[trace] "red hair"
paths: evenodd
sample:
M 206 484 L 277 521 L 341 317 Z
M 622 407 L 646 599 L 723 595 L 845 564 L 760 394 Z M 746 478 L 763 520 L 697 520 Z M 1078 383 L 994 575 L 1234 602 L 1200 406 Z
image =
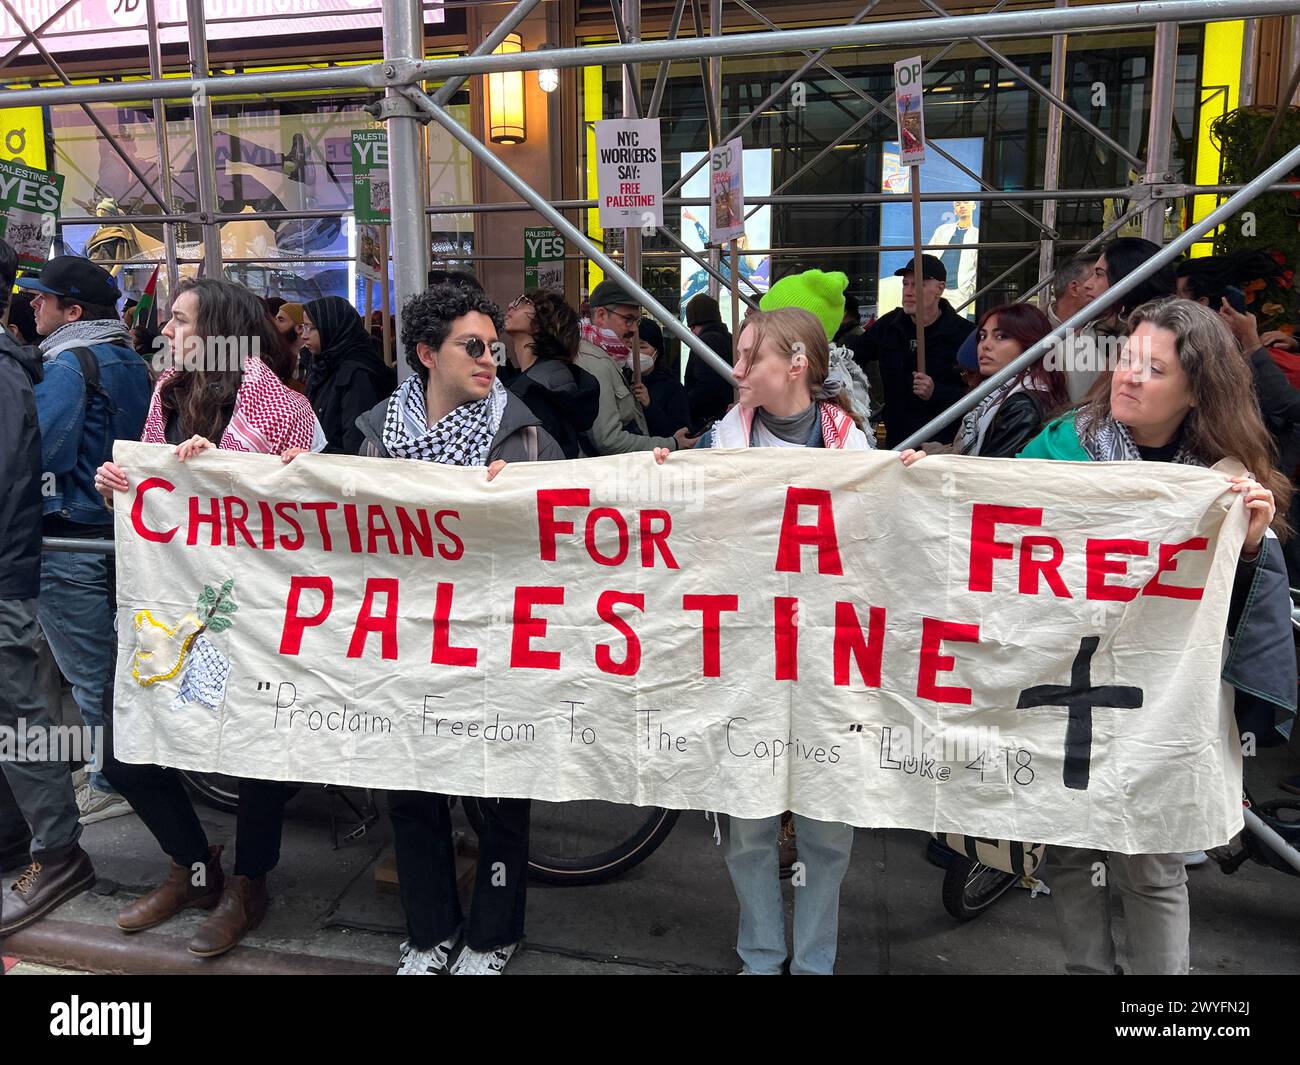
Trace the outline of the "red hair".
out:
M 1006 304 L 986 310 L 977 322 L 976 333 L 983 329 L 990 318 L 997 317 L 999 330 L 1018 343 L 1022 354 L 1049 334 L 1053 328 L 1047 316 L 1036 307 L 1026 304 Z M 1046 368 L 1041 357 L 1020 374 L 1020 378 L 1027 383 L 1031 381 L 1046 394 L 1045 414 L 1049 414 L 1066 406 L 1070 400 L 1063 371 Z

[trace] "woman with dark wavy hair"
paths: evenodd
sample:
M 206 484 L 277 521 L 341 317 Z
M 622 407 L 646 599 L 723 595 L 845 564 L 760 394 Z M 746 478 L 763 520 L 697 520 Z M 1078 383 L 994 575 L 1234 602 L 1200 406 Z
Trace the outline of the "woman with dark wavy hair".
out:
M 994 391 L 964 417 L 952 448 L 954 453 L 994 457 L 1012 457 L 1041 430 L 1047 416 L 1065 406 L 1068 400 L 1064 374 L 1058 369 L 1048 369 L 1043 358 Z M 990 309 L 981 316 L 976 329 L 978 367 L 981 378 L 991 377 L 1051 332 L 1051 322 L 1041 310 L 1026 304 L 1009 304 Z
M 579 316 L 557 292 L 538 289 L 520 295 L 507 308 L 503 326 L 510 362 L 500 370 L 503 384 L 526 404 L 560 446 L 566 458 L 577 458 L 580 451 L 580 436 L 590 428 L 599 411 L 599 382 L 574 362 L 581 336 Z
M 274 454 L 323 448 L 325 440 L 306 397 L 287 388 L 255 351 L 272 350 L 271 321 L 260 299 L 241 285 L 216 278 L 184 282 L 179 288 L 163 331 L 172 348 L 172 364 L 158 379 L 142 437 L 143 442 L 174 445 L 176 458 L 182 462 L 208 449 Z M 118 913 L 117 924 L 126 933 L 155 927 L 188 907 L 213 910 L 188 945 L 191 953 L 205 958 L 220 955 L 235 947 L 264 918 L 268 905 L 266 875 L 278 863 L 284 804 L 295 790 L 282 782 L 248 779 L 240 781 L 234 876 L 226 877 L 221 866 L 222 847 L 211 845 L 176 769 L 154 765 L 121 763 L 113 756 L 110 737 L 104 775 L 127 800 L 171 859 L 169 878 Z M 110 507 L 115 493 L 129 489 L 129 471 L 108 461 L 96 473 L 96 485 Z M 106 706 L 105 720 L 111 725 L 111 710 Z M 111 683 L 104 698 L 112 701 Z

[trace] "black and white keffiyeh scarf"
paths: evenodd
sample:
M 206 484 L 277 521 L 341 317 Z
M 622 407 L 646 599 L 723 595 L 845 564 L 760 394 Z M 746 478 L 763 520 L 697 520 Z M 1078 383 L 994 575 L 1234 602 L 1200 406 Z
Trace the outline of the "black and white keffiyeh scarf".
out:
M 1024 390 L 1027 386 L 1026 379 L 1022 376 L 1013 378 L 988 395 L 974 408 L 965 415 L 954 443 L 954 452 L 961 454 L 977 454 L 989 427 L 1002 403 L 1013 393 Z
M 1140 461 L 1142 457 L 1127 427 L 1108 416 L 1102 418 L 1085 406 L 1076 416 L 1076 432 L 1081 445 L 1093 461 Z M 1203 467 L 1207 465 L 1181 444 L 1171 461 L 1175 463 Z
M 424 388 L 418 375 L 410 375 L 393 394 L 386 409 L 383 432 L 383 444 L 391 456 L 461 466 L 487 466 L 491 443 L 500 426 L 508 395 L 499 380 L 494 380 L 492 390 L 485 399 L 457 407 L 432 427 L 427 424 L 427 412 Z

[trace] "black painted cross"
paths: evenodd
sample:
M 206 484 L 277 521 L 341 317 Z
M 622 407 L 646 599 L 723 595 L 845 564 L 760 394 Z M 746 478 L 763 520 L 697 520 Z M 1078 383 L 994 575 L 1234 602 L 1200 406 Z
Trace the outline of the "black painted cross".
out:
M 1133 709 L 1143 705 L 1143 690 L 1139 687 L 1115 685 L 1092 687 L 1090 675 L 1091 660 L 1099 645 L 1100 636 L 1089 636 L 1082 639 L 1072 667 L 1071 683 L 1068 687 L 1057 685 L 1041 685 L 1022 690 L 1017 705 L 1018 709 L 1046 706 L 1063 706 L 1068 708 L 1063 778 L 1066 788 L 1085 791 L 1088 787 L 1092 741 L 1092 712 L 1094 708 Z

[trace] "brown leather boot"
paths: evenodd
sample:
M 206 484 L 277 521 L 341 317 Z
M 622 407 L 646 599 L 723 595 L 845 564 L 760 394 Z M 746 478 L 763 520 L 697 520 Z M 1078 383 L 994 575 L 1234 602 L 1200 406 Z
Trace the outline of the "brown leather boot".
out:
M 171 863 L 170 872 L 166 881 L 119 912 L 116 919 L 119 928 L 126 932 L 137 932 L 154 927 L 166 921 L 182 910 L 194 907 L 210 909 L 219 901 L 225 882 L 220 860 L 223 847 L 210 845 L 208 861 L 199 869 Z
M 45 863 L 33 861 L 11 887 L 3 904 L 3 920 L 0 924 L 0 937 L 9 935 L 39 920 L 51 911 L 93 885 L 96 878 L 91 859 L 78 845 L 70 853 L 59 859 Z
M 268 906 L 265 875 L 254 879 L 241 875 L 233 875 L 228 881 L 217 907 L 191 941 L 188 947 L 191 953 L 201 957 L 213 957 L 223 954 L 237 946 L 246 934 L 256 928 L 265 916 Z

